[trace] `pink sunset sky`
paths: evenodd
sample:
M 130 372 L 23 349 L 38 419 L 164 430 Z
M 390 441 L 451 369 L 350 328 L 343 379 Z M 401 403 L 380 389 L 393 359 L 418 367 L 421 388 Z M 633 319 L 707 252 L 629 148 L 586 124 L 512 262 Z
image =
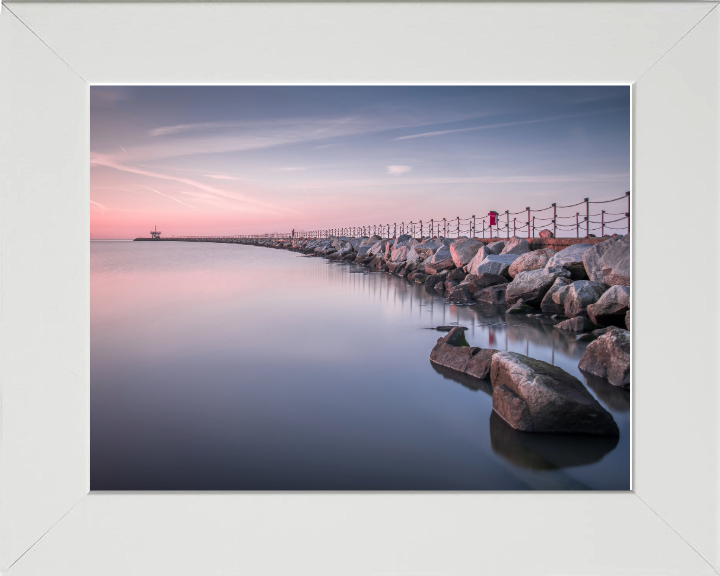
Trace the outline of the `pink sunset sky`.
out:
M 630 89 L 625 86 L 461 87 L 393 86 L 287 87 L 274 86 L 232 87 L 107 87 L 91 87 L 91 239 L 128 239 L 147 235 L 155 225 L 166 235 L 225 235 L 282 232 L 450 218 L 544 207 L 553 202 L 561 204 L 618 197 L 630 189 Z

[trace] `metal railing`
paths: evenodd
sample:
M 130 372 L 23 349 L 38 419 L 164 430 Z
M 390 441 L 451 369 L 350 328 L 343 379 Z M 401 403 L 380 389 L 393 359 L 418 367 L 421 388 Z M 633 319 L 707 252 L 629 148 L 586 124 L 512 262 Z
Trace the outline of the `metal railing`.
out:
M 300 231 L 293 233 L 277 233 L 225 236 L 183 236 L 176 239 L 204 241 L 227 239 L 281 239 L 304 238 L 327 238 L 331 236 L 346 236 L 351 237 L 377 235 L 384 238 L 396 237 L 402 234 L 408 234 L 414 237 L 437 236 L 448 238 L 464 236 L 471 238 L 508 238 L 519 235 L 534 238 L 540 230 L 549 230 L 557 239 L 559 231 L 565 237 L 581 238 L 581 231 L 587 239 L 595 232 L 600 232 L 600 236 L 604 236 L 606 231 L 625 234 L 630 232 L 630 191 L 616 198 L 595 201 L 585 198 L 579 202 L 565 206 L 559 206 L 555 203 L 541 209 L 529 208 L 516 212 L 496 213 L 493 224 L 490 216 L 462 218 L 458 217 L 346 227 Z M 591 205 L 616 203 L 627 202 L 625 211 L 618 211 L 626 206 L 621 204 L 613 213 L 603 209 L 591 214 Z M 584 214 L 578 211 L 571 213 L 558 213 L 579 206 L 584 206 Z M 536 216 L 547 211 L 548 217 Z

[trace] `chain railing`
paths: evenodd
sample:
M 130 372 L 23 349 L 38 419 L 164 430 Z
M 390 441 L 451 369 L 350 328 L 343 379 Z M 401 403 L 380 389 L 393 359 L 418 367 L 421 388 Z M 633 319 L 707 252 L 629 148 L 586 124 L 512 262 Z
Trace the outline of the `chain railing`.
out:
M 352 237 L 376 235 L 388 239 L 405 233 L 417 238 L 439 236 L 447 238 L 466 236 L 470 238 L 508 238 L 519 235 L 534 239 L 539 231 L 546 230 L 551 231 L 554 237 L 573 237 L 580 238 L 582 232 L 585 238 L 598 235 L 603 236 L 607 233 L 630 233 L 630 191 L 616 198 L 595 201 L 585 198 L 580 202 L 560 207 L 555 203 L 541 209 L 526 208 L 517 212 L 506 211 L 502 213 L 490 211 L 487 216 L 463 218 L 458 217 L 346 227 L 282 233 L 224 236 L 184 236 L 176 238 L 199 241 L 209 241 L 227 239 L 281 239 L 304 238 L 327 238 L 331 236 L 345 236 Z M 591 214 L 591 205 L 615 203 L 615 211 L 610 212 L 603 209 Z M 584 206 L 584 212 L 558 213 L 579 206 Z M 547 213 L 547 217 L 536 216 Z M 628 204 L 618 204 L 623 201 Z M 626 207 L 626 211 L 619 211 Z

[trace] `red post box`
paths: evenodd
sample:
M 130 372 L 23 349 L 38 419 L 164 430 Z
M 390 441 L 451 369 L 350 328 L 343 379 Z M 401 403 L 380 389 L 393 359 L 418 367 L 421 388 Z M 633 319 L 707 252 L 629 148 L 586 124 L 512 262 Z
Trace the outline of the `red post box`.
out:
M 498 214 L 496 211 L 490 211 L 488 214 L 489 218 L 490 226 L 494 226 L 497 224 L 497 220 Z

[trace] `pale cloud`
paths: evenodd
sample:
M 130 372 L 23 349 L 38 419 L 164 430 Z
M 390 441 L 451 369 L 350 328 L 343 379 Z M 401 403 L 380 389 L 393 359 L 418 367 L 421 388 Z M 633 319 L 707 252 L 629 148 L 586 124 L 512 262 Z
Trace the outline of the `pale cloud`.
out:
M 163 193 L 156 190 L 152 188 L 141 185 L 137 185 L 139 186 L 146 189 L 156 193 L 162 196 L 166 197 L 194 210 L 198 210 L 197 208 L 190 205 L 172 196 Z
M 303 171 L 307 170 L 307 167 L 284 167 L 280 168 L 276 168 L 275 171 L 282 172 L 286 172 Z
M 326 148 L 339 146 L 343 146 L 345 144 L 343 143 L 333 143 L 331 144 L 327 144 L 316 146 L 315 145 L 314 149 L 321 149 Z
M 108 208 L 107 207 L 91 199 L 89 203 L 98 207 L 104 211 Z
M 221 180 L 239 180 L 238 178 L 226 175 L 216 175 L 206 174 L 205 176 L 209 178 Z
M 388 175 L 398 176 L 411 171 L 411 166 L 395 165 L 391 165 L 386 167 Z

